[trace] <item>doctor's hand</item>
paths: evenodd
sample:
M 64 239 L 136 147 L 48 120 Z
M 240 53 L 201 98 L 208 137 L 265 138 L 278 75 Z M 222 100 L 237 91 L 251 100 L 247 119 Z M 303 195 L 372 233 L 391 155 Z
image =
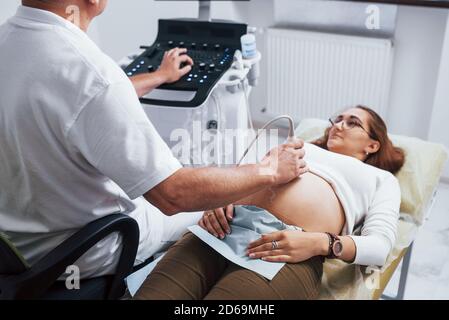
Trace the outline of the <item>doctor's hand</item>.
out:
M 225 237 L 225 234 L 231 234 L 231 229 L 228 221 L 232 221 L 234 212 L 234 208 L 232 204 L 225 208 L 221 208 L 209 211 L 205 211 L 202 218 L 198 222 L 199 226 L 201 227 L 216 237 L 222 239 Z
M 328 239 L 326 233 L 309 232 L 305 232 L 297 230 L 285 230 L 264 235 L 259 239 L 250 243 L 247 249 L 247 255 L 252 259 L 260 259 L 271 262 L 277 262 L 298 263 L 319 255 L 324 255 L 323 251 L 326 251 L 326 247 L 323 248 L 323 244 L 328 244 Z
M 192 59 L 187 55 L 187 49 L 183 48 L 175 48 L 165 53 L 162 61 L 158 71 L 164 79 L 166 83 L 172 83 L 177 81 L 183 76 L 192 70 L 192 67 L 194 63 Z M 181 64 L 185 64 L 185 66 L 181 68 Z
M 304 144 L 303 140 L 296 138 L 291 138 L 289 142 L 281 145 L 269 151 L 269 152 L 260 163 L 261 166 L 260 173 L 274 176 L 274 184 L 279 185 L 286 184 L 304 173 L 308 172 L 308 168 L 306 162 L 303 160 L 305 153 L 303 148 Z

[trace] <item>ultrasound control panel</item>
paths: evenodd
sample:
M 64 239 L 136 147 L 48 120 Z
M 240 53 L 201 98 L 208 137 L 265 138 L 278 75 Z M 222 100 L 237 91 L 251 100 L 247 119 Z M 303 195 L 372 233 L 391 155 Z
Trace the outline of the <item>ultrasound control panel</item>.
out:
M 177 47 L 187 49 L 187 55 L 193 59 L 194 65 L 191 71 L 177 82 L 160 86 L 158 89 L 178 91 L 189 91 L 195 94 L 193 99 L 189 101 L 176 101 L 170 100 L 170 92 L 167 90 L 167 99 L 156 99 L 142 98 L 140 102 L 153 105 L 191 108 L 202 105 L 215 85 L 232 64 L 235 51 L 240 49 L 240 39 L 247 31 L 247 24 L 199 21 L 193 20 L 176 20 L 160 19 L 158 35 L 154 44 L 147 47 L 141 47 L 146 51 L 125 68 L 126 75 L 130 76 L 157 71 L 160 65 L 165 52 Z

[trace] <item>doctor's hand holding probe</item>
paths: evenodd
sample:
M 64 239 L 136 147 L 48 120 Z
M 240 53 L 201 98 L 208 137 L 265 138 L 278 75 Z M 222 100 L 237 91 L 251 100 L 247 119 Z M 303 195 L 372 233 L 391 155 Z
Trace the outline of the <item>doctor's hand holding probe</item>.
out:
M 308 171 L 306 163 L 303 159 L 305 152 L 303 148 L 304 143 L 301 139 L 292 138 L 286 143 L 272 149 L 260 163 L 244 165 L 233 168 L 217 168 L 213 167 L 197 168 L 182 168 L 157 186 L 145 194 L 145 198 L 155 205 L 168 216 L 184 211 L 191 211 L 210 210 L 225 206 L 238 200 L 267 188 L 283 185 L 288 183 Z

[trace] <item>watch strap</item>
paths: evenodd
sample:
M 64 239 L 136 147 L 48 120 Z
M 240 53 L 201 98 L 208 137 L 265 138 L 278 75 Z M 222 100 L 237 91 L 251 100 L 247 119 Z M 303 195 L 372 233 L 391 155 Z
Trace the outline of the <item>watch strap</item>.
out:
M 339 237 L 337 235 L 327 232 L 325 233 L 328 235 L 329 241 L 328 253 L 326 257 L 326 258 L 331 259 L 335 259 L 336 257 L 334 253 L 333 247 L 335 242 L 335 241 L 339 240 Z

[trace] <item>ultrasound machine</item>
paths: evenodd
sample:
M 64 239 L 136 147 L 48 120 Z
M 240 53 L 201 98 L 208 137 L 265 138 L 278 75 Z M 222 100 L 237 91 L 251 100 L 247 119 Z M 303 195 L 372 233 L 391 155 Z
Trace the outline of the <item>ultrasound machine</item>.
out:
M 139 54 L 134 54 L 125 58 L 120 63 L 125 72 L 129 76 L 156 71 L 159 67 L 165 52 L 176 47 L 188 49 L 187 54 L 195 61 L 191 71 L 175 83 L 162 85 L 140 99 L 142 105 L 149 118 L 167 144 L 171 147 L 174 154 L 184 165 L 210 165 L 233 164 L 239 156 L 239 151 L 235 149 L 231 152 L 223 146 L 232 142 L 226 140 L 225 130 L 246 130 L 250 122 L 248 98 L 252 87 L 256 86 L 259 72 L 260 53 L 254 48 L 254 52 L 242 49 L 242 41 L 251 29 L 246 24 L 223 21 L 215 22 L 191 19 L 160 19 L 159 23 L 158 34 L 154 43 L 149 46 L 142 46 Z M 212 155 L 206 156 L 202 153 L 208 141 L 202 141 L 202 137 L 197 137 L 205 132 L 214 135 L 220 145 Z M 183 132 L 189 134 L 188 154 L 179 151 L 179 141 Z

